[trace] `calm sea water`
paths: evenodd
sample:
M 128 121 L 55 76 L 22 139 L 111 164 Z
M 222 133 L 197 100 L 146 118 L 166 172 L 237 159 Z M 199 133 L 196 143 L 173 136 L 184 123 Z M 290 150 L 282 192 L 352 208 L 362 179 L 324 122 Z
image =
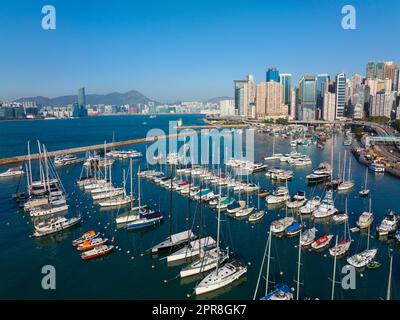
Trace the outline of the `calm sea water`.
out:
M 167 266 L 165 255 L 151 256 L 144 251 L 169 236 L 169 219 L 165 220 L 160 226 L 139 232 L 132 232 L 116 228 L 114 221 L 117 214 L 121 214 L 123 210 L 101 210 L 74 184 L 81 174 L 80 164 L 58 170 L 69 197 L 70 216 L 80 213 L 84 219 L 82 224 L 57 236 L 39 240 L 31 237 L 33 228 L 28 217 L 20 211 L 11 196 L 18 188 L 19 179 L 0 180 L 0 298 L 9 299 L 194 299 L 193 290 L 198 280 L 182 281 L 177 277 L 182 266 Z M 155 120 L 142 116 L 126 117 L 105 117 L 71 120 L 0 123 L 0 157 L 26 154 L 26 141 L 40 139 L 47 147 L 48 151 L 111 141 L 114 131 L 116 141 L 144 137 L 149 129 L 155 127 L 168 129 L 168 120 L 177 120 L 181 116 L 158 116 Z M 264 221 L 254 225 L 222 215 L 221 234 L 222 243 L 248 264 L 248 275 L 233 286 L 204 298 L 231 299 L 252 299 L 267 238 L 267 232 L 270 222 L 284 215 L 284 210 L 268 208 Z M 399 287 L 400 281 L 398 246 L 394 241 L 383 241 L 376 238 L 372 231 L 370 246 L 378 248 L 377 258 L 382 264 L 381 269 L 360 271 L 356 275 L 356 290 L 342 290 L 340 284 L 336 286 L 336 299 L 380 299 L 386 296 L 389 266 L 388 261 L 389 248 L 393 250 L 394 255 L 392 287 L 392 298 L 400 299 Z M 303 250 L 302 255 L 300 296 L 330 299 L 333 261 L 328 252 L 317 253 Z M 270 280 L 283 281 L 292 287 L 296 287 L 297 267 L 297 238 L 274 238 L 273 241 Z M 216 212 L 206 207 L 200 208 L 198 203 L 192 202 L 188 211 L 188 198 L 173 193 L 173 230 L 177 232 L 186 229 L 187 223 L 186 218 L 189 212 L 191 225 L 195 216 L 194 228 L 202 224 L 204 230 L 216 238 Z M 374 227 L 389 209 L 399 212 L 400 181 L 387 175 L 378 175 L 368 172 L 375 217 Z M 295 178 L 288 184 L 291 193 L 301 190 L 322 194 L 324 189 L 307 187 L 305 176 L 322 161 L 330 161 L 330 146 L 334 142 L 335 160 L 336 167 L 339 151 L 343 157 L 344 148 L 342 144 L 342 136 L 338 135 L 336 141 L 330 140 L 323 151 L 314 146 L 298 147 L 298 151 L 309 155 L 313 161 L 313 166 L 295 170 Z M 111 255 L 92 261 L 82 261 L 78 253 L 71 245 L 71 241 L 92 228 L 101 232 L 119 248 Z M 364 180 L 365 168 L 356 162 L 353 157 L 352 174 L 357 185 L 347 198 L 352 228 L 360 213 L 368 208 L 368 199 L 358 198 L 358 192 Z M 167 217 L 169 208 L 169 191 L 142 179 L 142 190 L 143 202 L 161 209 Z M 53 265 L 56 269 L 56 290 L 43 290 L 41 286 L 42 275 L 41 270 L 44 265 Z M 256 160 L 261 160 L 272 148 L 272 137 L 256 133 Z M 367 244 L 367 234 L 352 233 L 351 254 L 363 250 Z M 116 185 L 122 185 L 123 169 L 128 169 L 129 161 L 117 161 L 113 168 L 113 179 Z M 261 173 L 251 176 L 250 180 L 267 189 L 273 188 L 274 184 Z M 329 232 L 341 235 L 344 225 L 317 225 L 320 234 Z M 290 148 L 286 139 L 276 138 L 276 152 L 289 152 Z M 203 124 L 201 115 L 182 116 L 184 124 Z M 337 195 L 335 201 L 339 209 L 344 209 L 346 195 Z M 346 264 L 345 259 L 337 260 L 337 281 L 341 280 L 340 269 Z M 143 159 L 134 163 L 136 171 L 138 166 L 147 167 Z M 262 282 L 257 297 L 261 296 L 266 286 Z M 145 145 L 137 145 L 135 149 L 145 152 Z M 249 200 L 257 206 L 257 197 L 253 196 Z M 137 184 L 135 178 L 135 190 L 137 194 Z M 265 208 L 263 198 L 260 205 Z

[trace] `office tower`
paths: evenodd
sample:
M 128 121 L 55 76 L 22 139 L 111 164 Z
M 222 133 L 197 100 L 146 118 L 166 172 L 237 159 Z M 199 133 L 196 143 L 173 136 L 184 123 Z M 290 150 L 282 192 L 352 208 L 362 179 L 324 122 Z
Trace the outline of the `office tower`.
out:
M 234 83 L 235 110 L 235 114 L 242 116 L 249 116 L 250 108 L 249 110 L 250 102 L 254 104 L 255 100 L 256 92 L 256 86 L 252 75 L 248 75 L 245 80 L 235 80 Z
M 284 74 L 280 74 L 280 83 L 281 83 L 283 87 L 282 94 L 282 102 L 289 107 L 291 103 L 291 99 L 292 79 L 292 74 L 286 73 L 282 73 Z
M 374 96 L 370 96 L 369 115 L 372 117 L 380 116 L 384 116 L 390 118 L 391 116 L 391 110 L 392 112 L 394 98 L 392 93 L 390 92 L 379 92 Z
M 223 116 L 234 116 L 235 114 L 235 104 L 233 99 L 225 99 L 227 100 L 222 100 L 219 102 L 220 108 L 220 115 Z
M 80 88 L 78 91 L 78 105 L 80 110 L 79 113 L 79 117 L 82 117 L 87 116 L 86 99 L 85 92 L 85 88 Z
M 299 120 L 304 121 L 315 121 L 316 103 L 316 77 L 312 75 L 306 75 L 301 78 L 299 85 L 299 105 L 298 116 Z
M 316 80 L 316 88 L 317 104 L 316 106 L 320 111 L 321 116 L 323 113 L 324 99 L 324 95 L 330 80 L 330 76 L 327 74 L 318 74 Z
M 336 106 L 335 111 L 336 109 L 336 116 L 335 114 L 336 119 L 341 118 L 339 117 L 344 117 L 345 113 L 346 97 L 346 75 L 343 73 L 339 73 L 336 77 Z
M 291 102 L 290 107 L 288 112 L 290 117 L 293 119 L 296 119 L 297 117 L 297 111 L 296 113 L 297 107 L 297 90 L 296 88 L 292 88 L 291 91 Z
M 238 115 L 243 116 L 247 114 L 248 104 L 248 85 L 247 80 L 235 80 L 234 83 L 235 89 L 234 87 L 235 108 L 235 114 Z
M 366 69 L 366 78 L 369 79 L 375 79 L 376 77 L 376 67 L 375 62 L 371 61 L 370 60 L 367 64 Z
M 377 62 L 376 65 L 376 78 L 379 79 L 383 80 L 385 77 L 384 78 L 385 66 L 385 62 L 381 61 L 382 62 Z
M 277 82 L 279 82 L 279 70 L 276 68 L 269 68 L 266 73 L 266 81 L 268 82 L 272 81 Z

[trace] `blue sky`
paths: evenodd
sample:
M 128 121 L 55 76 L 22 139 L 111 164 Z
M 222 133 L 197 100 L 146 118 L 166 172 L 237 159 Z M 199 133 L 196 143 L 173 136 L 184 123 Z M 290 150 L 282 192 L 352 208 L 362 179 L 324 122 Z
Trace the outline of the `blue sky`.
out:
M 42 95 L 52 97 L 65 94 L 75 94 L 79 87 L 84 86 L 87 93 L 104 93 L 136 89 L 151 98 L 161 101 L 204 99 L 222 95 L 232 96 L 233 80 L 244 78 L 247 73 L 253 74 L 258 82 L 264 80 L 266 67 L 276 66 L 283 72 L 293 73 L 295 79 L 306 73 L 364 73 L 367 60 L 393 60 L 400 63 L 399 19 L 400 1 L 396 0 L 302 0 L 271 1 L 267 0 L 145 0 L 118 1 L 86 0 L 45 0 L 2 0 L 0 7 L 0 99 L 10 99 L 26 96 Z M 55 5 L 57 15 L 57 30 L 44 31 L 41 27 L 41 7 L 47 4 Z M 345 30 L 341 28 L 341 7 L 346 4 L 355 5 L 357 16 L 357 30 Z

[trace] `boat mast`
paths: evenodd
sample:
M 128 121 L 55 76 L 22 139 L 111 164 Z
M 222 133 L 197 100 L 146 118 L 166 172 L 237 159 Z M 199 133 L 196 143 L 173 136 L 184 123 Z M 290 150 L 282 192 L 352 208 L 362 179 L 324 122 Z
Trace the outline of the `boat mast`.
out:
M 388 284 L 387 291 L 386 300 L 391 300 L 391 286 L 392 270 L 393 254 L 391 254 L 390 257 L 390 268 L 389 273 Z
M 299 300 L 299 296 L 300 282 L 300 277 L 301 259 L 301 235 L 299 236 L 298 253 L 298 260 L 297 277 L 297 283 L 296 296 L 296 300 Z
M 28 156 L 29 170 L 29 174 L 26 175 L 29 175 L 29 181 L 28 186 L 30 187 L 32 184 L 32 173 L 31 158 L 30 145 L 30 141 L 28 141 Z M 29 192 L 30 194 L 30 191 Z
M 41 146 L 39 140 L 37 140 L 39 156 L 39 162 L 40 176 L 40 180 L 43 184 L 44 180 L 44 174 L 42 166 L 42 159 Z M 45 186 L 44 185 L 46 191 L 46 184 Z
M 107 180 L 107 165 L 106 150 L 106 141 L 104 141 L 104 178 L 106 182 Z
M 220 242 L 219 244 L 220 238 L 220 221 L 221 203 L 221 183 L 219 183 L 219 195 L 220 195 L 218 203 L 218 210 L 217 229 L 217 260 L 216 269 L 216 273 L 218 276 L 219 264 L 220 246 Z M 221 170 L 219 167 L 219 177 L 221 174 Z
M 46 181 L 48 189 L 49 193 L 50 192 L 50 188 L 49 175 L 49 168 L 48 164 L 47 151 L 44 145 L 43 146 L 43 151 L 45 159 L 45 165 L 46 177 Z
M 271 227 L 270 225 L 269 233 L 268 244 L 269 242 L 268 252 L 267 269 L 266 280 L 266 284 L 265 295 L 267 295 L 268 294 L 269 278 L 270 265 L 271 251 L 272 241 L 271 243 L 272 237 Z
M 367 186 L 368 172 L 368 167 L 366 167 L 365 179 L 364 190 L 367 190 Z
M 342 177 L 342 181 L 345 181 L 346 165 L 346 155 L 347 151 L 346 149 L 344 155 L 343 168 Z
M 131 202 L 130 200 L 131 204 L 131 211 L 133 208 L 133 178 L 132 163 L 133 161 L 131 157 L 130 162 L 130 190 Z
M 352 180 L 351 179 L 351 167 L 352 159 L 350 156 L 349 161 L 348 176 L 348 181 Z
M 138 173 L 138 196 L 139 211 L 140 213 L 141 203 L 141 187 L 140 172 L 140 166 L 139 164 Z
M 123 169 L 123 184 L 124 194 L 123 198 L 127 197 L 126 196 L 126 180 L 125 180 L 126 178 L 125 169 Z
M 337 252 L 334 252 L 334 263 L 333 272 L 332 283 L 331 300 L 334 300 L 335 282 L 336 274 L 336 268 Z M 336 235 L 336 243 L 334 248 L 337 249 L 338 241 L 338 235 Z
M 170 191 L 170 195 L 169 212 L 170 225 L 169 228 L 169 237 L 171 242 L 172 240 L 172 195 L 173 177 L 173 165 L 171 165 L 171 174 Z

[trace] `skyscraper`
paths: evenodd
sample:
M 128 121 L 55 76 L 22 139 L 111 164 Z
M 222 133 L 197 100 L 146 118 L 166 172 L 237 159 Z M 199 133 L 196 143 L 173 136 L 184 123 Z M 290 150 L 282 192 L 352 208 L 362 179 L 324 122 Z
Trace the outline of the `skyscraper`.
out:
M 287 73 L 283 73 L 281 74 L 280 75 L 280 83 L 281 83 L 283 87 L 282 94 L 282 101 L 284 105 L 290 106 L 291 100 L 292 79 L 292 74 Z
M 370 60 L 367 64 L 366 69 L 366 78 L 369 79 L 375 79 L 376 77 L 376 67 L 375 62 L 371 61 Z
M 247 80 L 235 80 L 234 83 L 234 87 L 235 109 L 235 114 L 243 116 L 247 115 L 248 105 L 248 84 Z
M 79 112 L 79 116 L 82 117 L 87 116 L 86 99 L 85 92 L 85 88 L 80 88 L 78 91 L 78 106 L 80 111 Z
M 385 71 L 385 62 L 381 61 L 382 62 L 377 62 L 376 65 L 376 78 L 383 80 L 385 79 L 384 75 Z
M 316 106 L 316 77 L 312 75 L 306 75 L 301 78 L 299 85 L 299 105 L 298 116 L 299 120 L 306 121 L 311 121 L 315 120 Z
M 320 111 L 321 116 L 323 113 L 324 99 L 324 95 L 330 80 L 330 76 L 327 74 L 319 74 L 318 76 L 317 74 L 316 92 L 317 102 L 316 106 Z
M 345 113 L 346 97 L 346 75 L 343 73 L 338 73 L 336 77 L 336 105 L 335 109 L 336 113 L 335 115 L 336 119 L 341 118 L 339 117 L 344 117 Z
M 279 82 L 279 70 L 276 68 L 269 68 L 266 73 L 266 81 L 268 82 L 272 81 L 277 82 Z

